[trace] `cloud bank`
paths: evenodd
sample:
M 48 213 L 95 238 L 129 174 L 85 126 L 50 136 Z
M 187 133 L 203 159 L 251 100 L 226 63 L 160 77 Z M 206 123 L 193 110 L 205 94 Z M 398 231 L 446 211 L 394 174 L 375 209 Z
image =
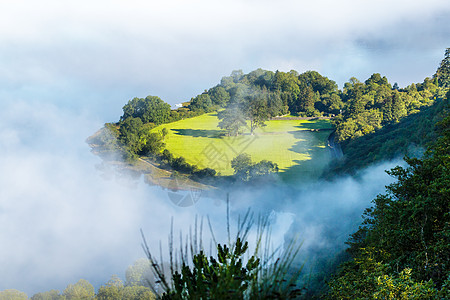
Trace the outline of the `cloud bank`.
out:
M 84 277 L 97 286 L 107 281 L 112 274 L 123 276 L 126 267 L 143 254 L 139 229 L 143 229 L 150 244 L 156 252 L 160 241 L 165 245 L 170 231 L 170 219 L 174 217 L 175 233 L 181 230 L 187 235 L 187 228 L 193 225 L 196 216 L 210 216 L 218 238 L 225 237 L 226 208 L 224 200 L 203 198 L 194 206 L 186 208 L 178 207 L 171 202 L 167 192 L 157 187 L 148 187 L 141 181 L 97 168 L 101 161 L 89 152 L 84 139 L 101 125 L 89 120 L 87 115 L 79 115 L 52 105 L 19 101 L 9 103 L 0 113 L 0 138 L 2 142 L 0 164 L 2 168 L 0 176 L 0 243 L 6 246 L 0 247 L 0 290 L 14 288 L 27 292 L 30 296 L 34 293 L 55 288 L 63 290 L 67 284 Z M 231 195 L 232 225 L 250 206 L 255 214 L 271 215 L 273 242 L 275 246 L 283 245 L 285 238 L 289 238 L 291 232 L 300 233 L 300 239 L 304 241 L 303 253 L 332 246 L 343 248 L 343 242 L 359 222 L 362 210 L 368 206 L 372 197 L 393 180 L 382 171 L 394 164 L 390 163 L 369 169 L 359 179 L 343 178 L 333 182 L 312 184 L 299 189 L 280 188 L 262 189 L 255 191 L 234 191 Z M 331 227 L 338 237 L 331 237 L 327 233 Z

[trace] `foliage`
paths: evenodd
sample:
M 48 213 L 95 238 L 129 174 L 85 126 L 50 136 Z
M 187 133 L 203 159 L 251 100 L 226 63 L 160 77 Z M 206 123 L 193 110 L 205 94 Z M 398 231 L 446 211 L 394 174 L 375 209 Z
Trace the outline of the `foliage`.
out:
M 193 178 L 201 180 L 204 179 L 210 179 L 216 175 L 216 171 L 211 168 L 203 168 L 201 169 L 196 165 L 189 164 L 183 156 L 175 157 L 168 149 L 164 149 L 161 154 L 159 154 L 156 158 L 160 163 L 160 167 L 164 169 L 168 169 L 177 171 L 188 175 L 192 175 Z
M 58 290 L 52 290 L 48 291 L 39 293 L 36 294 L 31 297 L 31 300 L 64 300 L 64 296 L 62 296 Z
M 269 116 L 267 105 L 267 101 L 263 98 L 255 96 L 256 97 L 247 97 L 246 102 L 244 106 L 245 117 L 250 121 L 250 134 L 253 135 L 256 128 L 266 126 L 265 122 L 268 120 Z
M 421 154 L 426 146 L 437 138 L 437 133 L 433 130 L 434 124 L 443 119 L 446 106 L 450 105 L 450 94 L 441 99 L 439 97 L 432 106 L 424 108 L 419 112 L 408 116 L 402 119 L 399 123 L 389 124 L 371 133 L 352 138 L 341 144 L 343 150 L 345 155 L 343 160 L 335 161 L 325 176 L 334 176 L 343 172 L 352 173 L 359 169 L 377 161 L 388 160 L 407 154 L 411 156 L 416 156 Z M 333 121 L 344 136 L 352 134 L 346 133 L 345 129 L 352 124 L 358 126 L 355 121 L 349 119 L 345 122 L 338 121 L 340 117 L 336 117 Z
M 445 299 L 450 291 L 447 287 L 437 288 L 434 284 L 432 280 L 424 281 L 419 281 L 413 278 L 412 269 L 406 268 L 399 272 L 389 274 L 387 265 L 376 260 L 375 257 L 381 255 L 386 257 L 387 253 L 380 253 L 374 255 L 377 251 L 373 248 L 361 248 L 357 257 L 352 261 L 342 264 L 341 269 L 334 278 L 330 281 L 330 290 L 326 298 L 333 299 L 401 299 L 407 300 L 412 299 Z
M 414 86 L 410 86 L 403 90 L 393 89 L 386 78 L 377 73 L 375 73 L 363 83 L 354 78 L 344 85 L 343 97 L 344 103 L 342 116 L 334 120 L 337 141 L 343 142 L 372 133 L 382 127 L 393 123 L 397 123 L 406 116 L 418 112 L 419 107 L 431 105 L 435 98 L 436 86 L 428 81 L 425 88 L 419 92 Z
M 237 136 L 240 132 L 242 127 L 246 125 L 244 115 L 241 110 L 237 105 L 232 105 L 223 110 L 218 112 L 218 117 L 220 121 L 218 124 L 218 127 L 226 131 L 228 136 L 232 135 Z
M 243 181 L 247 181 L 276 173 L 279 171 L 277 164 L 267 160 L 263 160 L 257 163 L 253 163 L 249 154 L 243 153 L 234 158 L 231 162 L 231 166 L 234 170 L 236 178 Z
M 104 285 L 99 288 L 96 299 L 101 300 L 113 300 L 117 299 L 128 300 L 146 300 L 155 299 L 155 296 L 152 292 L 149 287 L 144 286 L 135 284 L 131 285 L 124 286 L 123 283 L 117 276 L 113 275 L 109 281 Z
M 204 93 L 199 95 L 194 98 L 191 99 L 190 103 L 189 108 L 194 111 L 202 111 L 206 113 L 210 112 L 214 110 L 213 103 L 210 97 L 207 92 Z
M 129 266 L 126 271 L 126 286 L 136 286 L 134 285 L 143 286 L 148 286 L 148 280 L 150 277 L 151 273 L 151 269 L 150 264 L 148 260 L 144 258 L 142 258 L 137 260 L 132 264 L 134 265 Z
M 296 281 L 301 271 L 301 267 L 293 268 L 292 263 L 300 248 L 292 242 L 283 253 L 278 251 L 269 254 L 267 245 L 261 252 L 261 246 L 270 244 L 270 240 L 264 241 L 268 224 L 267 218 L 258 218 L 258 224 L 256 242 L 256 247 L 252 255 L 247 238 L 254 221 L 252 215 L 248 212 L 244 217 L 242 222 L 238 221 L 238 228 L 236 237 L 232 243 L 229 228 L 229 216 L 227 214 L 229 245 L 217 243 L 214 238 L 214 234 L 211 230 L 217 252 L 216 254 L 207 255 L 202 245 L 202 222 L 200 226 L 200 232 L 197 228 L 197 219 L 195 224 L 194 236 L 190 235 L 185 246 L 180 244 L 179 256 L 174 257 L 173 240 L 173 233 L 169 239 L 170 269 L 170 277 L 165 276 L 164 265 L 160 262 L 156 261 L 144 239 L 144 247 L 158 282 L 163 291 L 160 295 L 161 299 L 288 299 L 297 297 L 302 291 L 296 287 Z
M 129 158 L 136 158 L 140 155 L 150 155 L 157 154 L 164 148 L 165 144 L 163 140 L 167 134 L 167 131 L 156 132 L 152 132 L 153 124 L 143 124 L 140 118 L 129 117 L 120 123 L 119 134 L 118 139 Z
M 231 251 L 226 245 L 217 245 L 218 252 L 217 259 L 211 257 L 208 261 L 208 257 L 201 250 L 199 254 L 194 255 L 192 270 L 187 264 L 182 265 L 181 272 L 175 271 L 173 281 L 173 291 L 166 294 L 162 299 L 182 299 L 186 298 L 193 299 L 238 299 L 243 297 L 244 293 L 248 288 L 256 274 L 259 263 L 259 259 L 252 256 L 244 266 L 242 261 L 244 253 L 248 250 L 248 243 L 243 244 L 238 237 L 235 248 Z
M 208 91 L 208 93 L 210 96 L 213 105 L 216 105 L 220 107 L 225 107 L 228 102 L 229 102 L 230 98 L 230 94 L 226 91 L 224 87 L 220 86 L 216 86 Z
M 445 88 L 450 88 L 450 48 L 447 48 L 445 52 L 445 56 L 436 72 L 434 76 L 438 81 L 440 87 Z
M 142 119 L 140 120 L 144 123 L 154 123 L 158 125 L 169 122 L 170 117 L 170 113 L 171 109 L 169 104 L 166 103 L 157 96 L 148 96 L 145 98 L 134 98 L 127 103 L 123 108 L 123 114 L 121 118 L 122 121 L 130 117 Z
M 5 289 L 7 290 L 0 291 L 0 300 L 27 300 L 28 298 L 26 294 L 26 293 L 13 289 Z
M 350 241 L 350 251 L 354 258 L 344 266 L 343 270 L 331 284 L 331 295 L 336 298 L 351 298 L 360 297 L 364 299 L 363 293 L 385 299 L 433 299 L 449 293 L 448 284 L 450 277 L 450 255 L 448 251 L 450 243 L 450 118 L 447 111 L 445 118 L 438 125 L 440 137 L 430 146 L 422 159 L 405 157 L 409 167 L 397 167 L 388 172 L 398 181 L 388 186 L 386 194 L 377 196 L 374 200 L 374 206 L 365 211 L 363 224 Z
M 84 299 L 82 300 L 94 299 L 95 297 L 95 291 L 93 286 L 88 281 L 84 279 L 80 279 L 77 283 L 73 284 L 69 284 L 63 292 L 63 294 L 67 300 L 77 300 Z

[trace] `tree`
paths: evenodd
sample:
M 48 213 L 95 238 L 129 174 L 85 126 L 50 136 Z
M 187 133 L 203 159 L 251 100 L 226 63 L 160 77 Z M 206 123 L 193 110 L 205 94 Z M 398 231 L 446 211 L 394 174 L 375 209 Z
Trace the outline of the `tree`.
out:
M 157 125 L 169 122 L 171 109 L 170 105 L 166 103 L 157 96 L 147 96 L 145 99 L 141 98 L 134 98 L 127 103 L 123 108 L 123 115 L 121 118 L 122 121 L 130 117 L 139 118 L 145 123 L 151 122 L 157 124 Z
M 140 133 L 140 137 L 141 149 L 140 154 L 146 155 L 151 154 L 158 154 L 165 147 L 165 143 L 163 141 L 163 137 L 161 133 L 145 131 Z
M 150 263 L 148 259 L 144 258 L 140 258 L 133 263 L 133 265 L 129 266 L 126 271 L 126 286 L 149 286 L 149 282 L 153 276 L 152 276 Z
M 246 125 L 245 118 L 240 108 L 236 105 L 232 105 L 227 107 L 226 109 L 218 112 L 218 117 L 220 121 L 218 127 L 226 131 L 228 136 L 233 135 L 237 136 L 239 133 L 241 128 Z
M 389 297 L 397 299 L 425 299 L 446 298 L 450 293 L 450 254 L 448 250 L 450 246 L 450 117 L 447 112 L 443 112 L 446 116 L 438 125 L 440 136 L 429 148 L 422 159 L 405 157 L 408 168 L 399 166 L 387 172 L 398 180 L 387 187 L 387 194 L 378 195 L 373 201 L 374 206 L 365 211 L 363 224 L 358 231 L 354 233 L 349 241 L 351 254 L 353 259 L 344 265 L 342 270 L 331 284 L 332 295 L 337 298 L 356 298 L 362 293 L 370 297 Z
M 125 286 L 122 291 L 122 300 L 151 300 L 156 299 L 156 297 L 149 287 L 141 286 Z
M 338 87 L 335 81 L 331 80 L 315 71 L 308 71 L 298 76 L 299 81 L 305 85 L 311 86 L 314 92 L 319 92 L 320 95 L 330 94 L 335 93 L 337 93 L 338 89 Z
M 187 239 L 186 245 L 180 244 L 180 251 L 173 250 L 173 234 L 169 236 L 170 267 L 170 276 L 166 276 L 164 272 L 165 268 L 162 262 L 158 262 L 150 250 L 144 238 L 144 249 L 151 263 L 152 269 L 158 278 L 159 288 L 162 292 L 162 299 L 289 299 L 298 297 L 301 293 L 296 284 L 302 267 L 297 268 L 292 265 L 300 247 L 294 242 L 289 243 L 283 252 L 278 251 L 270 252 L 266 239 L 269 231 L 267 218 L 258 218 L 257 223 L 255 249 L 253 253 L 249 250 L 248 236 L 253 223 L 253 215 L 249 212 L 239 221 L 236 237 L 232 240 L 229 233 L 229 244 L 214 243 L 217 252 L 208 256 L 203 247 L 201 223 L 199 231 L 196 220 L 194 234 L 190 233 Z M 227 215 L 227 224 L 229 229 L 229 215 Z
M 242 153 L 236 157 L 231 160 L 231 166 L 234 170 L 234 172 L 235 176 L 241 180 L 246 181 L 248 181 L 250 177 L 250 169 L 252 165 L 251 155 L 244 153 Z
M 156 298 L 154 294 L 151 291 L 149 287 L 136 285 L 124 286 L 122 281 L 114 274 L 109 281 L 104 285 L 99 288 L 97 295 L 97 300 L 114 300 L 118 299 L 125 300 L 151 300 Z
M 444 59 L 441 62 L 439 67 L 436 72 L 434 76 L 438 81 L 440 87 L 445 88 L 449 88 L 450 86 L 450 48 L 446 48 Z
M 220 86 L 217 86 L 209 90 L 208 94 L 210 95 L 211 100 L 213 104 L 224 108 L 229 101 L 230 99 L 230 94 L 226 91 L 224 87 Z
M 135 117 L 129 117 L 121 122 L 119 130 L 120 134 L 119 136 L 119 140 L 125 147 L 128 153 L 130 153 L 133 157 L 141 151 L 143 146 L 140 135 L 143 124 L 142 119 Z
M 292 72 L 287 73 L 278 71 L 275 72 L 273 86 L 275 90 L 278 90 L 282 92 L 286 92 L 295 95 L 293 96 L 298 96 L 300 92 L 300 88 L 299 85 L 300 83 L 298 79 L 298 75 Z
M 243 153 L 233 158 L 231 162 L 231 166 L 234 170 L 234 174 L 239 180 L 246 181 L 253 179 L 261 178 L 261 177 L 275 173 L 277 173 L 279 169 L 277 164 L 267 160 L 263 160 L 257 163 L 253 163 L 250 154 Z
M 63 294 L 67 300 L 83 300 L 94 299 L 95 297 L 95 291 L 93 286 L 88 281 L 84 279 L 80 279 L 77 283 L 73 284 L 69 284 L 63 292 Z
M 259 96 L 254 96 L 252 97 L 247 97 L 246 102 L 244 108 L 244 114 L 246 119 L 250 121 L 250 132 L 253 136 L 255 128 L 266 126 L 265 123 L 269 118 L 269 114 L 267 105 L 267 101 L 263 98 Z
M 7 290 L 0 291 L 0 300 L 27 300 L 28 298 L 26 294 L 26 293 L 13 289 L 5 289 Z
M 315 108 L 314 104 L 319 100 L 319 97 L 317 97 L 313 90 L 310 86 L 306 85 L 302 85 L 301 88 L 298 98 L 298 102 L 299 112 L 304 112 L 308 113 L 308 116 L 312 116 L 310 114 L 314 112 Z
M 251 178 L 255 178 L 264 176 L 279 172 L 279 169 L 277 164 L 267 160 L 261 160 L 261 161 L 253 165 L 250 171 L 250 176 Z
M 96 299 L 101 300 L 123 299 L 122 294 L 123 287 L 123 283 L 121 279 L 116 276 L 118 275 L 113 275 L 110 280 L 105 284 L 107 285 L 103 285 L 99 288 Z
M 50 290 L 50 291 L 38 293 L 32 296 L 31 299 L 32 300 L 62 300 L 64 299 L 64 295 L 63 297 L 58 290 Z
M 160 134 L 163 141 L 164 141 L 168 134 L 169 134 L 169 130 L 165 127 L 161 129 Z
M 210 112 L 212 108 L 212 102 L 210 97 L 207 93 L 203 93 L 190 100 L 191 101 L 189 107 L 192 111 L 197 111 L 199 110 L 205 112 Z

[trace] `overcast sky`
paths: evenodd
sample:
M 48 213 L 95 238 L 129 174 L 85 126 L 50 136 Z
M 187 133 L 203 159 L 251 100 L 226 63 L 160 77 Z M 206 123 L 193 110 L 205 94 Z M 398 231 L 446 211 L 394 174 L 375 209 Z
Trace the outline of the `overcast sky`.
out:
M 294 0 L 267 1 L 263 0 L 241 0 L 219 1 L 214 0 L 122 1 L 38 1 L 4 0 L 0 5 L 0 89 L 6 98 L 18 97 L 62 102 L 71 107 L 89 104 L 102 119 L 114 120 L 120 115 L 123 104 L 134 96 L 156 95 L 172 104 L 187 100 L 219 82 L 222 76 L 229 75 L 233 69 L 241 69 L 246 73 L 258 68 L 287 71 L 294 69 L 298 71 L 316 70 L 337 82 L 341 87 L 352 75 L 363 81 L 376 72 L 386 75 L 392 83 L 397 82 L 401 86 L 420 81 L 434 73 L 450 40 L 450 2 L 446 0 L 412 1 L 408 0 L 381 0 L 377 1 L 333 0 L 302 1 Z M 105 111 L 103 103 L 109 106 Z
M 68 284 L 84 277 L 97 284 L 106 282 L 111 274 L 125 271 L 126 266 L 141 254 L 139 228 L 143 227 L 152 242 L 166 238 L 170 216 L 176 215 L 176 223 L 185 228 L 196 213 L 213 212 L 221 216 L 223 212 L 212 203 L 183 210 L 172 205 L 166 194 L 160 190 L 117 179 L 95 169 L 101 161 L 90 152 L 84 140 L 106 122 L 118 121 L 122 107 L 130 98 L 157 95 L 170 104 L 185 101 L 220 82 L 221 77 L 229 75 L 232 70 L 241 69 L 246 73 L 258 68 L 287 71 L 294 69 L 300 72 L 315 70 L 337 82 L 341 87 L 352 75 L 363 81 L 376 72 L 386 75 L 390 82 L 404 86 L 433 75 L 450 41 L 450 2 L 446 0 L 412 1 L 401 0 L 357 1 L 350 0 L 280 1 L 255 0 L 99 1 L 40 1 L 2 0 L 0 7 L 0 289 L 16 288 L 30 293 L 57 288 L 61 290 Z M 346 179 L 326 189 L 334 193 L 310 196 L 326 202 L 340 193 L 347 204 L 340 207 L 349 214 L 367 205 L 374 194 L 379 193 L 390 180 L 382 176 L 384 168 L 378 168 L 368 179 L 357 182 Z M 285 232 L 287 224 L 278 231 Z M 319 209 L 313 205 L 310 210 Z

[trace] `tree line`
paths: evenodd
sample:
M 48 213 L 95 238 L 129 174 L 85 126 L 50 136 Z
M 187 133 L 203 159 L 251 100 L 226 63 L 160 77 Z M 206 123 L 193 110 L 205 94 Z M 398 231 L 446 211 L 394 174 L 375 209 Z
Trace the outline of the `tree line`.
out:
M 385 194 L 378 195 L 373 201 L 373 207 L 367 209 L 363 215 L 363 223 L 357 231 L 350 236 L 348 253 L 352 256 L 350 260 L 342 264 L 340 270 L 331 281 L 329 295 L 331 299 L 450 299 L 450 293 L 450 213 L 450 117 L 447 109 L 445 118 L 437 124 L 438 138 L 429 146 L 422 159 L 405 157 L 407 167 L 398 166 L 387 172 L 398 180 L 394 183 L 388 186 Z
M 109 281 L 99 287 L 96 293 L 94 286 L 88 281 L 84 279 L 80 279 L 75 283 L 68 284 L 62 292 L 55 289 L 48 291 L 35 293 L 29 299 L 26 293 L 13 289 L 0 291 L 0 299 L 9 300 L 82 300 L 115 300 L 119 299 L 126 300 L 146 300 L 157 299 L 151 288 L 153 277 L 151 270 L 150 262 L 145 257 L 137 260 L 131 265 L 127 269 L 125 273 L 125 283 L 116 275 L 112 275 Z

